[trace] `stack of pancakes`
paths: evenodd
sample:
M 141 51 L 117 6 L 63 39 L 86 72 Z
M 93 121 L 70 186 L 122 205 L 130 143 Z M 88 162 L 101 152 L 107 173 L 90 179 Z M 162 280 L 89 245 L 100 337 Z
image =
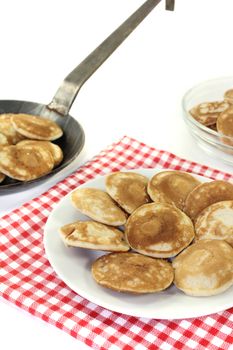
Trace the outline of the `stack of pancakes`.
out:
M 63 133 L 60 127 L 53 121 L 37 116 L 25 114 L 9 114 L 0 114 L 0 183 L 4 180 L 6 176 L 21 181 L 29 181 L 38 178 L 51 172 L 54 167 L 58 166 L 63 159 L 63 152 L 59 146 L 51 142 L 61 137 Z
M 193 107 L 189 112 L 195 120 L 204 125 L 218 132 L 223 135 L 228 137 L 222 137 L 222 141 L 226 144 L 233 146 L 233 141 L 230 139 L 233 138 L 233 89 L 225 91 L 223 95 L 223 100 L 219 101 L 203 102 L 198 105 Z
M 105 183 L 105 191 L 99 189 L 82 187 L 72 192 L 71 199 L 73 206 L 93 220 L 85 221 L 78 221 L 61 227 L 60 232 L 63 242 L 68 246 L 107 251 L 111 253 L 99 257 L 92 265 L 92 274 L 97 283 L 103 286 L 117 291 L 135 293 L 149 293 L 161 291 L 169 287 L 172 283 L 186 294 L 194 296 L 208 296 L 222 293 L 233 284 L 233 184 L 223 181 L 214 181 L 202 183 L 188 173 L 177 171 L 161 171 L 149 179 L 142 175 L 135 172 L 118 172 L 107 175 Z

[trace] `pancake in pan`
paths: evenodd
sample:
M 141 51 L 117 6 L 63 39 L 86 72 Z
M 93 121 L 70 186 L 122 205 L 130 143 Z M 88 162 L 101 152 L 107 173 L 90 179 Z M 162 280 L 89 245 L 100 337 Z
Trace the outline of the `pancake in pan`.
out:
M 152 257 L 165 258 L 172 257 L 176 255 L 191 243 L 194 237 L 194 227 L 189 217 L 184 213 L 173 205 L 156 203 L 152 203 L 150 204 L 146 204 L 135 210 L 131 215 L 127 221 L 125 233 L 126 234 L 126 238 L 131 248 L 138 252 Z
M 18 143 L 17 146 L 31 145 L 33 149 L 33 147 L 42 147 L 48 150 L 51 154 L 54 160 L 54 167 L 58 166 L 61 162 L 63 159 L 63 152 L 61 148 L 57 145 L 49 141 L 45 141 L 29 140 L 23 140 Z
M 180 171 L 162 171 L 153 176 L 149 182 L 147 190 L 151 198 L 155 202 L 166 203 L 171 204 L 175 204 L 178 208 L 182 210 L 184 205 L 185 200 L 188 194 L 196 187 L 201 183 L 191 175 L 187 173 Z
M 40 148 L 33 148 L 33 149 L 26 145 L 19 147 L 17 145 L 5 147 L 0 150 L 0 172 L 14 179 L 22 181 L 27 181 L 35 179 L 40 177 L 48 173 L 52 170 L 54 166 L 54 162 L 50 152 L 44 149 Z
M 130 248 L 126 242 L 124 237 L 124 233 L 117 229 L 116 228 L 92 221 L 78 221 L 66 225 L 60 228 L 60 234 L 65 245 L 74 247 L 78 247 L 97 250 L 110 251 L 114 251 L 121 252 L 128 251 Z
M 186 249 L 174 259 L 172 264 L 175 270 L 175 277 L 174 282 L 177 287 L 185 293 L 192 296 L 208 296 L 220 294 L 233 285 L 233 249 L 229 244 L 224 241 L 218 240 L 201 240 L 193 244 Z
M 71 201 L 75 208 L 76 208 L 82 213 L 88 216 L 94 220 L 111 226 L 118 226 L 126 224 L 127 215 L 122 209 L 118 207 L 111 197 L 105 192 L 101 190 L 94 188 L 79 188 L 72 192 L 71 197 Z
M 147 187 L 148 180 L 145 176 L 132 172 L 117 172 L 111 174 L 107 176 L 105 184 L 106 186 L 106 190 L 111 197 L 127 212 L 130 214 L 141 205 L 148 203 L 150 199 L 147 193 L 146 187 Z
M 25 137 L 16 131 L 11 122 L 11 118 L 12 114 L 0 114 L 0 134 L 4 135 L 5 137 L 4 139 L 2 135 L 0 138 L 0 144 L 10 145 L 14 145 L 18 143 L 20 141 L 24 139 L 25 139 Z
M 202 211 L 198 216 L 195 224 L 196 240 L 211 239 L 217 239 L 224 240 L 230 244 L 233 248 L 233 201 L 222 201 L 211 205 Z
M 184 207 L 184 212 L 194 221 L 203 209 L 207 208 L 210 205 L 220 201 L 233 200 L 233 184 L 225 181 L 218 180 L 210 182 L 203 183 L 198 186 L 187 196 Z
M 11 114 L 11 121 L 16 131 L 28 138 L 38 140 L 43 140 L 52 141 L 57 139 L 61 137 L 63 133 L 62 129 L 54 122 L 50 120 L 37 116 L 25 114 Z
M 161 259 L 155 259 L 138 254 L 129 252 L 130 253 L 112 253 L 102 256 L 95 261 L 92 266 L 92 275 L 96 282 L 102 286 L 116 291 L 140 294 L 158 292 L 163 290 L 169 287 L 173 281 L 174 275 L 173 269 L 170 263 Z

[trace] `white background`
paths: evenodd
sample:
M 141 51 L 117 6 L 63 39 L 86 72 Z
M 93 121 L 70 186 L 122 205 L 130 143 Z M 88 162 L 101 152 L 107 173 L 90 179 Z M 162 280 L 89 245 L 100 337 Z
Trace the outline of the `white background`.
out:
M 155 147 L 173 152 L 182 157 L 232 173 L 232 167 L 223 164 L 221 160 L 210 158 L 198 148 L 186 129 L 182 119 L 181 106 L 181 99 L 186 90 L 204 80 L 224 76 L 233 75 L 232 23 L 233 1 L 227 0 L 176 0 L 176 12 L 168 12 L 164 10 L 165 0 L 158 6 L 90 79 L 81 89 L 71 110 L 71 115 L 78 119 L 85 131 L 86 141 L 82 154 L 71 166 L 56 177 L 35 189 L 26 191 L 17 195 L 0 196 L 0 215 L 10 210 L 41 193 L 104 148 L 124 135 L 128 135 Z M 79 63 L 143 2 L 138 0 L 33 0 L 10 0 L 1 2 L 0 21 L 0 99 L 16 99 L 48 103 L 67 74 Z M 22 349 L 26 350 L 48 348 L 72 350 L 86 348 L 76 340 L 52 326 L 27 314 L 4 301 L 0 299 L 0 316 L 1 344 L 5 344 L 6 349 Z

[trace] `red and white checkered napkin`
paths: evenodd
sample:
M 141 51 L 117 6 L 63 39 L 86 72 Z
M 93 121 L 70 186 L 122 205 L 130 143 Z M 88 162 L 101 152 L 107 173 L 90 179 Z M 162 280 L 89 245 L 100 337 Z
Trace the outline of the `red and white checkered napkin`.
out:
M 79 185 L 93 178 L 97 175 L 101 175 L 124 168 L 151 168 L 158 167 L 169 168 L 191 172 L 216 179 L 232 180 L 233 176 L 181 159 L 170 153 L 157 150 L 128 137 L 125 137 L 118 142 L 109 147 L 70 176 L 56 185 L 47 192 L 0 219 L 1 268 L 0 273 L 0 295 L 21 308 L 69 333 L 94 349 L 131 350 L 166 349 L 233 349 L 233 308 L 223 312 L 206 317 L 186 320 L 158 320 L 133 317 L 109 311 L 92 303 L 76 294 L 60 280 L 54 272 L 46 258 L 42 242 L 44 225 L 52 209 L 62 197 Z

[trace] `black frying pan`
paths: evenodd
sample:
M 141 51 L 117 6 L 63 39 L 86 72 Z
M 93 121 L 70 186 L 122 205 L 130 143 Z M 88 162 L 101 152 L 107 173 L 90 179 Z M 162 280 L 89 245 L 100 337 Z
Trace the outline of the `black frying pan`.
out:
M 84 83 L 113 52 L 127 37 L 137 26 L 152 10 L 162 0 L 148 0 L 135 12 L 99 46 L 67 76 L 59 88 L 50 104 L 46 105 L 27 101 L 5 100 L 0 100 L 0 113 L 22 113 L 43 116 L 56 122 L 62 127 L 64 133 L 62 137 L 55 142 L 62 148 L 64 154 L 64 158 L 62 163 L 50 173 L 37 179 L 26 182 L 23 182 L 7 178 L 0 185 L 0 194 L 5 194 L 13 192 L 20 191 L 33 186 L 59 172 L 67 166 L 76 158 L 83 148 L 85 138 L 83 129 L 76 119 L 69 115 L 69 111 L 74 101 L 77 94 Z M 175 0 L 166 0 L 166 10 L 173 10 Z

